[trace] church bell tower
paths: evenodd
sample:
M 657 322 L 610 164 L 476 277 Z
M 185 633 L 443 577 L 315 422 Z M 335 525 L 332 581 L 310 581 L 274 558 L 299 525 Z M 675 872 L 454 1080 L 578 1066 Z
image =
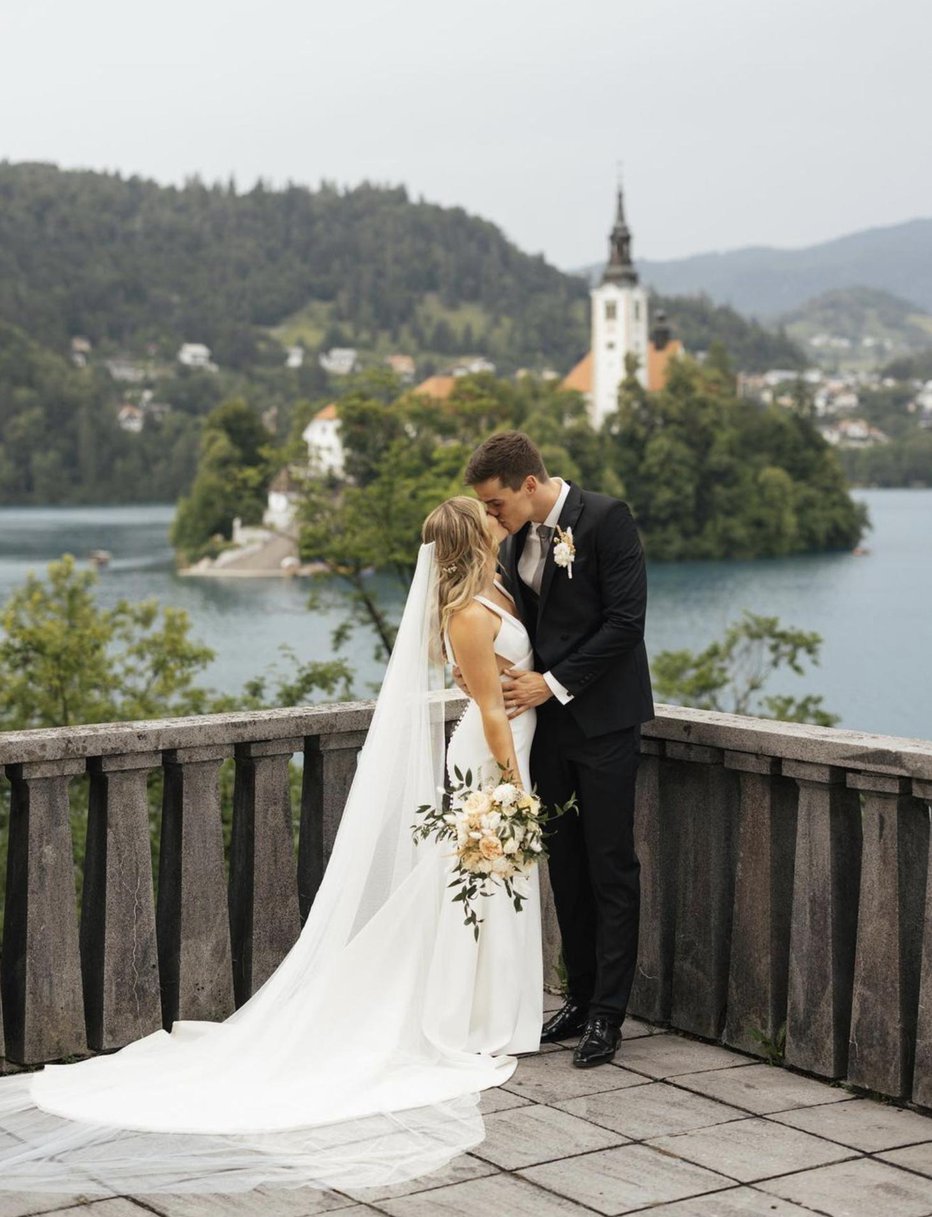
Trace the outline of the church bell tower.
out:
M 637 378 L 646 388 L 648 383 L 648 297 L 646 289 L 641 285 L 631 257 L 631 232 L 625 217 L 623 191 L 619 185 L 615 220 L 610 236 L 610 255 L 600 284 L 591 290 L 591 335 L 592 375 L 591 420 L 598 428 L 608 415 L 616 411 L 619 386 L 625 375 L 625 359 L 630 352 L 638 358 Z

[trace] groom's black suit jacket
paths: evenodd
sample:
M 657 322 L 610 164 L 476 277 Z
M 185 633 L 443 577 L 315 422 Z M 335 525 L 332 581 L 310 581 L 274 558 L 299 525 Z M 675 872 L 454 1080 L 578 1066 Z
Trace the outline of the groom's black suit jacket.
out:
M 586 737 L 593 737 L 651 720 L 654 710 L 644 634 L 647 589 L 643 549 L 629 508 L 622 501 L 571 485 L 559 519 L 561 529 L 572 528 L 575 553 L 571 574 L 554 562 L 554 543 L 550 544 L 538 597 L 520 578 L 517 567 L 530 524 L 505 540 L 500 556 L 513 595 L 533 641 L 536 669 L 550 672 L 574 697 L 564 707 L 553 697 L 537 713 L 568 713 Z

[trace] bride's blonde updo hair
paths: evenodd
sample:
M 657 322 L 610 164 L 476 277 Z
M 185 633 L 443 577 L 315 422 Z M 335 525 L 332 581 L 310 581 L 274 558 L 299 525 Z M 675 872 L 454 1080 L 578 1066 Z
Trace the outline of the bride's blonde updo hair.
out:
M 478 500 L 465 496 L 458 496 L 441 502 L 427 517 L 421 530 L 424 543 L 434 542 L 438 571 L 438 585 L 441 634 L 445 632 L 453 615 L 468 604 L 488 581 L 490 561 L 497 559 L 498 545 L 489 527 L 485 508 Z

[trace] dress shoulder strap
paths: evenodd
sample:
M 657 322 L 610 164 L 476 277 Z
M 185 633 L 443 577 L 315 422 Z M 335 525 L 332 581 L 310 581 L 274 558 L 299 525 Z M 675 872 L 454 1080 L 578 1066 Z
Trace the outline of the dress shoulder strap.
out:
M 498 615 L 504 619 L 508 615 L 506 611 L 493 601 L 487 597 L 477 594 L 474 599 L 492 610 Z

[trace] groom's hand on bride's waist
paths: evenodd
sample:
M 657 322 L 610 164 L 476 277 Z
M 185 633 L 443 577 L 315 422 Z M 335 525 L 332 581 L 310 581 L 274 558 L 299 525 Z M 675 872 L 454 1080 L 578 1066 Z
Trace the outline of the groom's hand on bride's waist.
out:
M 510 668 L 505 670 L 504 678 L 502 682 L 506 711 L 509 717 L 513 718 L 531 708 L 541 705 L 553 695 L 551 690 L 541 673 Z
M 452 665 L 452 677 L 456 685 L 465 696 L 470 697 L 469 689 L 463 678 L 461 670 L 458 665 Z

